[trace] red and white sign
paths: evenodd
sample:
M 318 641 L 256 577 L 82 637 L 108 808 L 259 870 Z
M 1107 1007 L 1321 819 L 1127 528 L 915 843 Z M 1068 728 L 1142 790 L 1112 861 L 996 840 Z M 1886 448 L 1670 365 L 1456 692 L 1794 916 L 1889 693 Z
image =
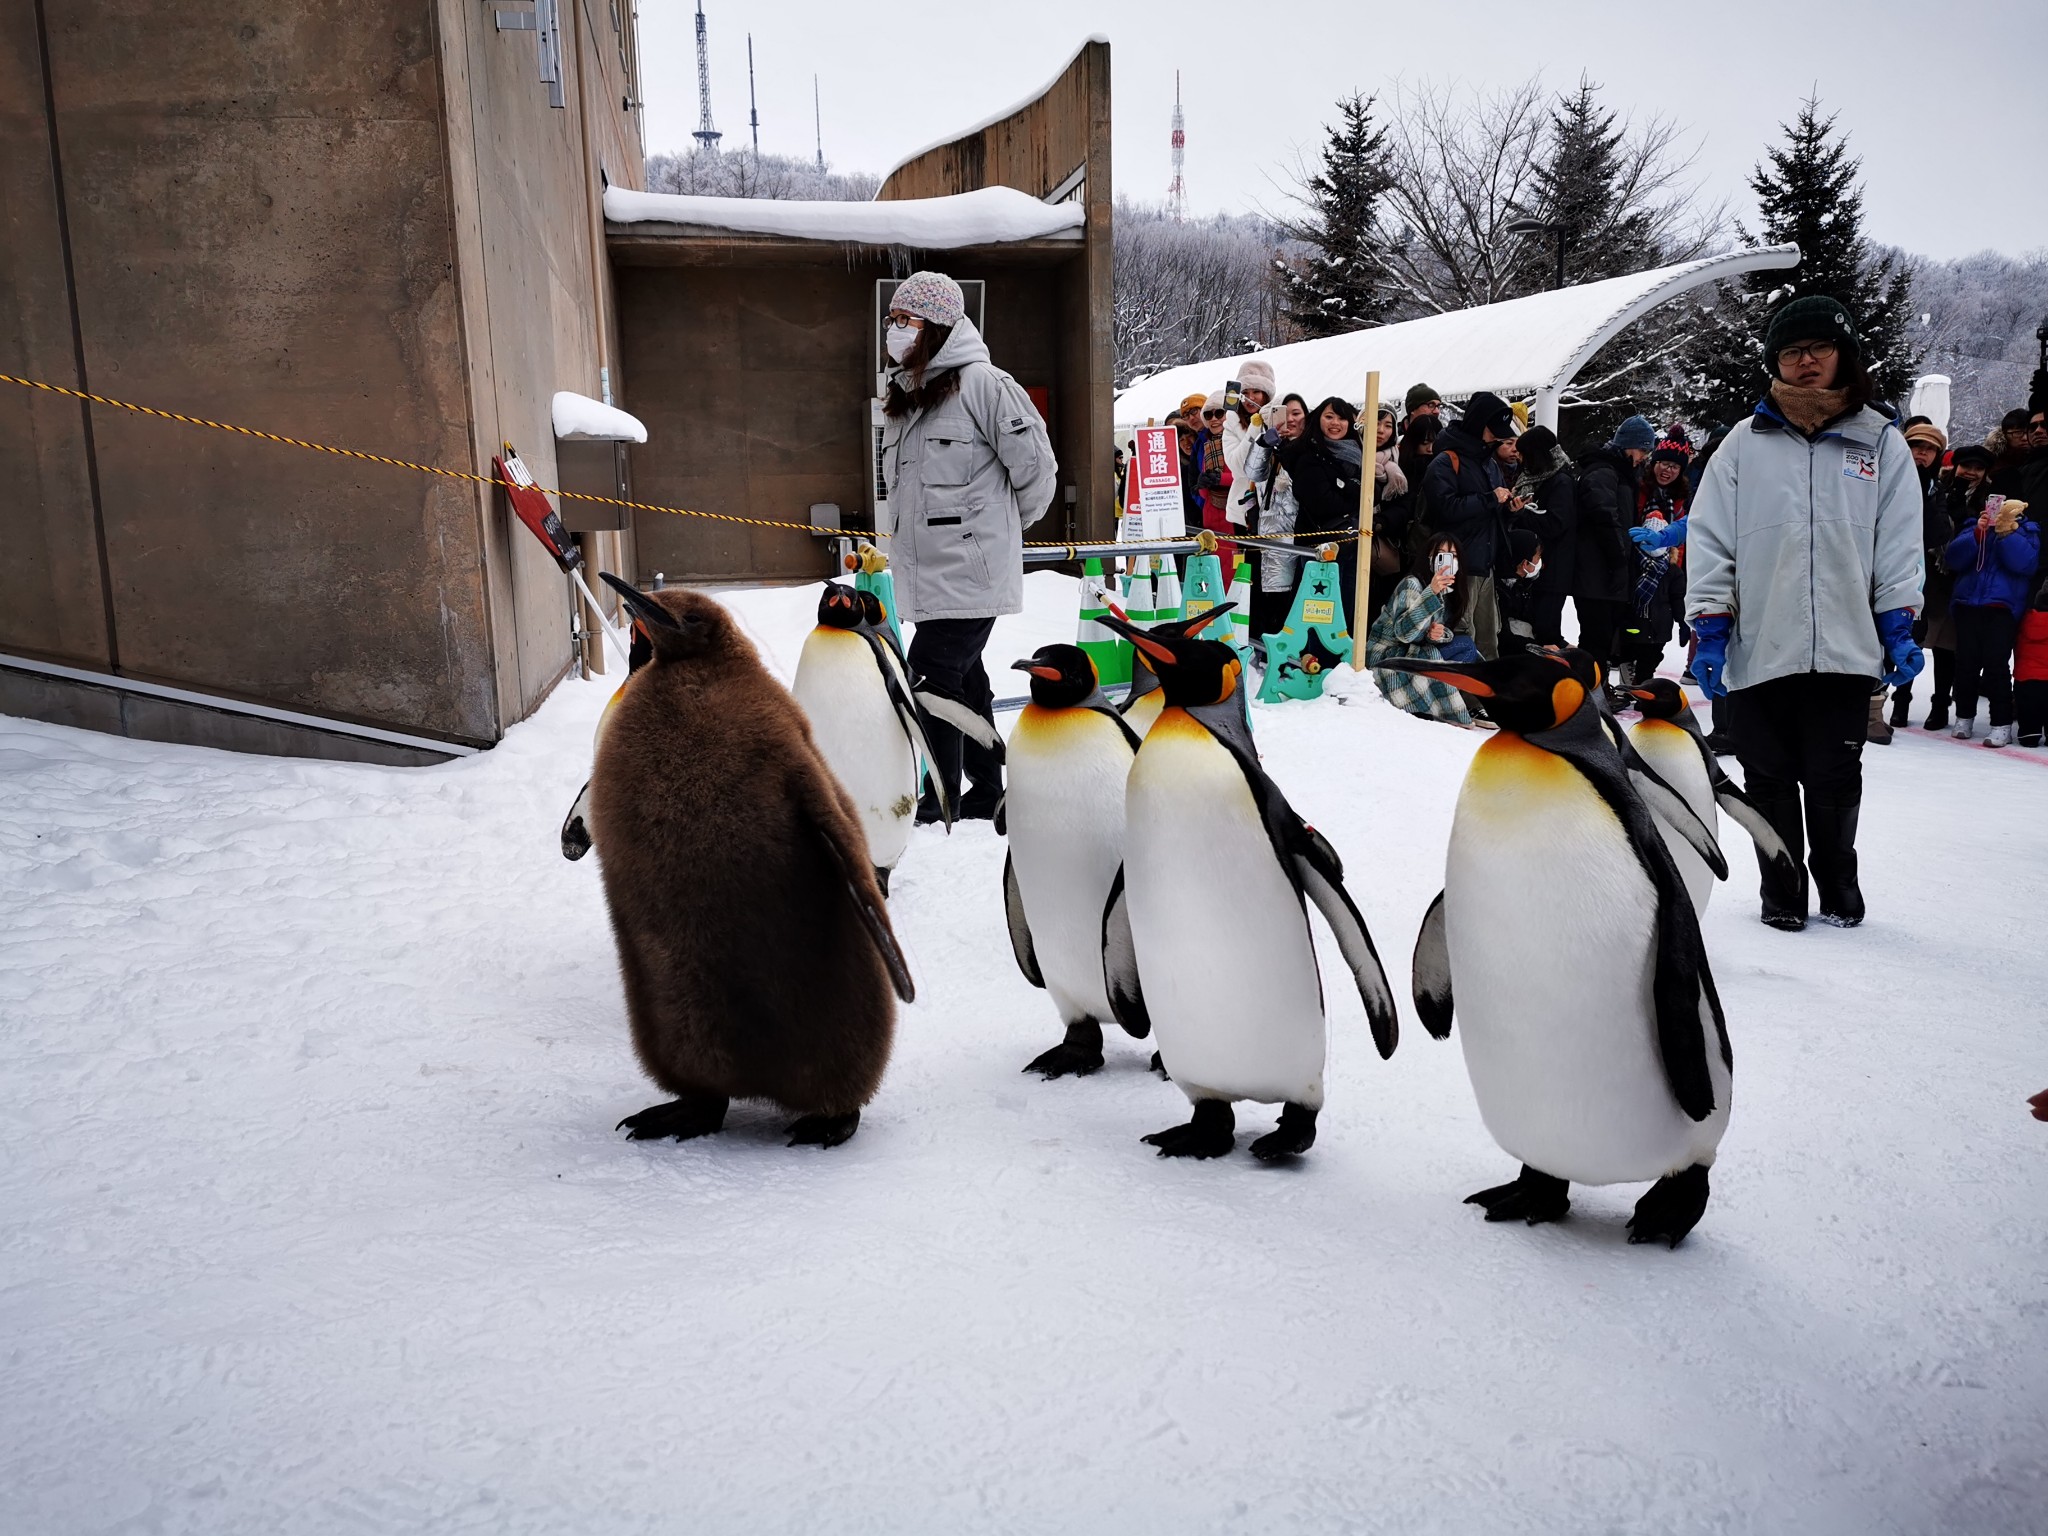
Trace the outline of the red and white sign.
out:
M 1132 526 L 1132 517 L 1127 513 L 1122 533 L 1124 538 L 1152 540 L 1183 537 L 1186 533 L 1178 434 L 1174 427 L 1143 427 L 1136 429 L 1135 456 L 1128 473 L 1136 492 L 1130 497 L 1137 526 Z

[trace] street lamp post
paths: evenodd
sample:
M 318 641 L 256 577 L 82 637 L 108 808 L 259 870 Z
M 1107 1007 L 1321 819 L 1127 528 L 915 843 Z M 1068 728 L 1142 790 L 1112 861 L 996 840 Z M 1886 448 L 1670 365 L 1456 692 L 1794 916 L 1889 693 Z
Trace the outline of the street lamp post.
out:
M 1566 230 L 1564 225 L 1532 218 L 1523 218 L 1512 221 L 1504 227 L 1507 233 L 1519 235 L 1550 234 L 1555 237 L 1555 274 L 1554 289 L 1561 289 L 1565 284 L 1565 244 Z

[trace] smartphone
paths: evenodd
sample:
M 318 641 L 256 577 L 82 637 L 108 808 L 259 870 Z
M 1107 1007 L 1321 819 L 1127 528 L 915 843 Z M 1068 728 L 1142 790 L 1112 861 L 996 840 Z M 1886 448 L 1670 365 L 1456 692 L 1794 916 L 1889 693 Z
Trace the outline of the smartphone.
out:
M 1433 557 L 1432 568 L 1436 573 L 1448 570 L 1456 571 L 1457 557 L 1450 550 L 1441 550 Z
M 1224 398 L 1226 408 L 1235 410 L 1241 406 L 1241 383 L 1237 380 L 1231 380 L 1226 383 Z

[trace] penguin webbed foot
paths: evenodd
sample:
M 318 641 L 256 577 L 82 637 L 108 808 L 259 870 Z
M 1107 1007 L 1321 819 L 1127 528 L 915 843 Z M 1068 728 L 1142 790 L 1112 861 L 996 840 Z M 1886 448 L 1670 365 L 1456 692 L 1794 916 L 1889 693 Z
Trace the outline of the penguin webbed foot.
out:
M 1087 1020 L 1069 1025 L 1062 1043 L 1040 1054 L 1022 1070 L 1027 1073 L 1038 1072 L 1049 1081 L 1065 1075 L 1086 1076 L 1098 1070 L 1104 1065 L 1101 1025 L 1095 1021 Z
M 860 1112 L 855 1110 L 843 1115 L 815 1114 L 802 1117 L 788 1128 L 789 1146 L 812 1145 L 827 1149 L 841 1145 L 852 1138 L 859 1126 Z
M 1261 1161 L 1272 1162 L 1300 1155 L 1312 1147 L 1316 1138 L 1317 1111 L 1293 1102 L 1287 1102 L 1283 1106 L 1276 1130 L 1253 1141 L 1250 1152 Z
M 1480 1205 L 1488 1222 L 1521 1220 L 1530 1225 L 1560 1220 L 1569 1213 L 1569 1182 L 1524 1165 L 1516 1181 L 1480 1191 L 1467 1197 L 1464 1203 Z
M 1155 1050 L 1148 1065 L 1148 1070 L 1158 1075 L 1163 1080 L 1171 1082 L 1171 1076 L 1164 1064 L 1162 1053 Z
M 1663 1240 L 1674 1249 L 1694 1227 L 1704 1212 L 1709 1198 L 1708 1168 L 1702 1164 L 1694 1165 L 1658 1180 L 1638 1202 L 1627 1225 L 1631 1244 Z
M 1157 1148 L 1159 1157 L 1190 1157 L 1205 1159 L 1226 1155 L 1234 1149 L 1234 1110 L 1227 1101 L 1207 1099 L 1196 1102 L 1190 1122 L 1144 1136 L 1141 1141 Z
M 730 1100 L 726 1096 L 705 1094 L 656 1105 L 621 1120 L 614 1128 L 626 1130 L 631 1140 L 655 1140 L 669 1138 L 682 1141 L 722 1131 Z

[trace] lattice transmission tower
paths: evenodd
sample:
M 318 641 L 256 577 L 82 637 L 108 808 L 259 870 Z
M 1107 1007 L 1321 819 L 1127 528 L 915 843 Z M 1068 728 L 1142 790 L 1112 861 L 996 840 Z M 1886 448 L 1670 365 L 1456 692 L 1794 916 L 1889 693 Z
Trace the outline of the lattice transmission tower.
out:
M 722 136 L 713 123 L 710 94 L 706 18 L 699 0 L 695 21 L 696 56 L 700 106 L 700 125 L 693 135 L 703 149 L 715 152 Z
M 1174 222 L 1179 223 L 1183 219 L 1186 203 L 1186 193 L 1183 176 L 1185 143 L 1184 118 L 1181 102 L 1180 75 L 1176 70 L 1176 94 L 1172 118 L 1171 153 L 1172 178 L 1167 193 L 1168 208 Z

